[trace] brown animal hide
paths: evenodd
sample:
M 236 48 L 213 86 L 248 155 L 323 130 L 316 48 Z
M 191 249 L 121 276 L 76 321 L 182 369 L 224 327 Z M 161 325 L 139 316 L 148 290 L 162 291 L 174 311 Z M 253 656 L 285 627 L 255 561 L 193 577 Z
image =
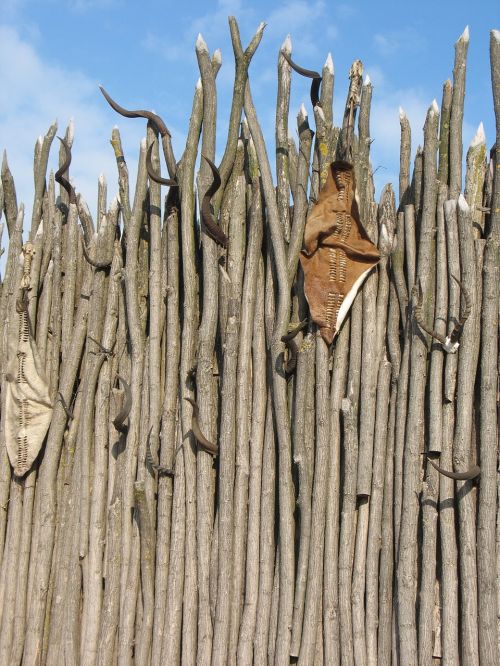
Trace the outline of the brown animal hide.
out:
M 358 207 L 355 197 L 355 182 L 353 166 L 346 161 L 337 161 L 331 164 L 326 182 L 319 195 L 318 201 L 309 214 L 305 228 L 304 245 L 300 258 L 305 278 L 305 293 L 313 320 L 319 326 L 322 337 L 329 345 L 333 341 L 356 295 L 368 273 L 381 259 L 377 248 L 369 239 L 361 223 Z

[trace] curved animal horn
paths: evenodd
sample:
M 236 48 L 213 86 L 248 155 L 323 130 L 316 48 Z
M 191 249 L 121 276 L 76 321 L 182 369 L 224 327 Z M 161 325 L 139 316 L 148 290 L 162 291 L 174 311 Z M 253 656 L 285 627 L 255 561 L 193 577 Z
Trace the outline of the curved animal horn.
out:
M 150 178 L 155 182 L 161 185 L 170 186 L 178 186 L 177 180 L 171 179 L 166 179 L 162 177 L 154 170 L 152 162 L 152 157 L 153 143 L 151 143 L 147 151 L 146 156 L 146 166 L 147 172 Z
M 423 297 L 422 288 L 419 281 L 418 288 L 414 287 L 417 291 L 417 302 L 414 308 L 414 316 L 415 320 L 420 328 L 428 334 L 437 340 L 442 344 L 446 344 L 446 338 L 432 329 L 428 328 L 423 319 L 422 312 L 422 301 Z
M 311 102 L 313 107 L 320 105 L 319 93 L 322 80 L 322 75 L 313 70 L 309 70 L 297 65 L 285 51 L 281 49 L 281 53 L 292 69 L 301 75 L 312 79 L 310 93 Z
M 208 235 L 217 243 L 227 249 L 228 243 L 228 238 L 226 235 L 215 221 L 210 206 L 210 201 L 221 185 L 221 179 L 220 174 L 215 164 L 208 158 L 202 154 L 201 157 L 207 162 L 211 169 L 213 176 L 213 181 L 211 185 L 207 190 L 203 198 L 201 206 L 201 216 Z
M 463 310 L 460 315 L 459 321 L 455 325 L 452 331 L 449 336 L 450 342 L 451 344 L 455 344 L 457 342 L 464 325 L 470 315 L 472 308 L 472 302 L 471 297 L 469 293 L 461 281 L 453 275 L 451 276 L 459 286 L 460 290 L 463 295 L 465 303 L 465 306 Z
M 428 453 L 425 453 L 426 456 L 431 465 L 441 474 L 449 478 L 456 480 L 470 480 L 475 478 L 480 475 L 481 470 L 479 466 L 477 465 L 472 466 L 470 469 L 463 472 L 452 472 L 444 469 L 439 466 L 429 457 Z
M 281 336 L 281 341 L 286 344 L 290 341 L 302 330 L 308 325 L 309 321 L 306 317 L 305 319 L 298 324 L 294 327 L 285 335 Z
M 111 266 L 112 260 L 112 255 L 109 260 L 99 261 L 93 259 L 90 255 L 85 243 L 83 236 L 81 236 L 82 244 L 83 254 L 86 261 L 92 266 L 98 270 L 102 270 L 107 269 Z
M 192 430 L 194 435 L 201 447 L 207 452 L 215 456 L 218 454 L 218 446 L 210 442 L 203 434 L 199 425 L 198 416 L 199 418 L 199 409 L 197 403 L 192 399 L 186 396 L 185 400 L 191 404 L 193 409 L 192 420 Z
M 66 154 L 66 160 L 60 168 L 56 171 L 54 176 L 56 181 L 66 190 L 69 196 L 70 204 L 76 204 L 76 195 L 74 187 L 71 184 L 63 175 L 69 168 L 72 158 L 71 150 L 66 140 L 58 136 L 58 138 L 63 146 Z
M 135 118 L 142 117 L 154 123 L 158 130 L 161 136 L 168 135 L 170 138 L 171 134 L 166 125 L 160 116 L 150 111 L 144 110 L 128 110 L 121 106 L 111 98 L 111 97 L 101 85 L 99 87 L 103 95 L 109 104 L 116 112 L 125 117 L 130 118 Z
M 147 467 L 150 467 L 153 472 L 157 472 L 159 476 L 167 476 L 174 477 L 174 470 L 166 467 L 161 466 L 155 463 L 152 455 L 151 446 L 150 442 L 151 434 L 153 428 L 151 426 L 148 436 L 146 444 L 145 462 Z
M 117 375 L 118 380 L 120 381 L 124 389 L 125 395 L 125 399 L 124 404 L 121 410 L 118 415 L 114 418 L 113 423 L 114 427 L 120 432 L 126 434 L 129 428 L 124 424 L 130 413 L 132 405 L 132 395 L 131 388 L 127 381 L 121 376 Z

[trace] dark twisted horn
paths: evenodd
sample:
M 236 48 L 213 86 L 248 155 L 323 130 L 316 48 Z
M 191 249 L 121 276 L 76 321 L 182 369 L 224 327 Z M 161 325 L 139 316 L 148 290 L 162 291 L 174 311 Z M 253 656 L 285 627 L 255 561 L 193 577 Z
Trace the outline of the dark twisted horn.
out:
M 113 100 L 103 87 L 100 85 L 99 87 L 106 100 L 115 111 L 126 118 L 137 118 L 142 117 L 152 122 L 157 128 L 162 137 L 166 135 L 170 137 L 172 136 L 166 125 L 160 116 L 150 111 L 144 110 L 128 110 L 121 106 Z
M 296 369 L 298 357 L 299 350 L 297 344 L 294 339 L 290 339 L 287 344 L 288 354 L 286 361 L 284 361 L 283 368 L 286 380 L 289 380 L 294 373 Z
M 472 301 L 469 293 L 461 281 L 453 275 L 451 276 L 455 281 L 458 285 L 463 296 L 464 297 L 465 305 L 464 309 L 460 316 L 459 321 L 455 325 L 449 336 L 450 342 L 453 344 L 457 342 L 464 325 L 470 315 L 472 308 Z
M 295 336 L 309 324 L 309 320 L 306 318 L 286 334 L 281 337 L 281 341 L 286 344 L 292 340 Z
M 128 427 L 124 425 L 125 420 L 127 419 L 130 413 L 132 405 L 132 396 L 131 387 L 125 379 L 119 375 L 117 375 L 118 380 L 120 381 L 123 387 L 125 394 L 125 401 L 123 407 L 113 421 L 113 425 L 119 432 L 123 433 L 127 433 Z
M 69 408 L 61 392 L 59 390 L 58 393 L 58 397 L 61 404 L 68 420 L 70 420 L 74 419 L 74 415 L 73 411 Z
M 414 287 L 417 291 L 417 302 L 414 308 L 414 316 L 415 320 L 420 328 L 428 334 L 437 340 L 442 344 L 446 344 L 446 338 L 432 329 L 428 328 L 423 319 L 422 312 L 422 302 L 423 296 L 422 287 L 419 281 L 418 287 Z
M 319 94 L 322 77 L 319 73 L 313 70 L 309 70 L 297 65 L 285 51 L 281 49 L 281 53 L 292 69 L 301 75 L 312 79 L 310 93 L 310 97 L 313 108 L 318 105 L 320 106 Z
M 150 440 L 151 434 L 153 428 L 151 427 L 149 432 L 148 437 L 146 444 L 146 449 L 145 458 L 146 466 L 152 469 L 154 474 L 155 470 L 159 476 L 174 476 L 174 471 L 169 468 L 160 466 L 154 462 L 151 450 Z
M 151 143 L 147 151 L 146 156 L 146 166 L 147 172 L 150 178 L 155 182 L 161 185 L 170 186 L 178 186 L 177 180 L 171 179 L 166 179 L 162 177 L 154 170 L 152 162 L 152 157 L 153 143 Z
M 194 435 L 196 439 L 200 445 L 204 450 L 212 455 L 216 456 L 218 453 L 218 446 L 210 442 L 203 434 L 199 425 L 198 416 L 199 418 L 199 409 L 197 403 L 192 399 L 186 396 L 185 400 L 189 402 L 192 406 L 193 410 L 192 419 L 192 430 Z
M 203 198 L 201 206 L 201 217 L 207 233 L 214 241 L 226 249 L 228 244 L 228 238 L 216 222 L 215 222 L 210 205 L 210 201 L 221 185 L 221 179 L 220 174 L 215 164 L 208 158 L 202 154 L 201 157 L 207 162 L 211 169 L 213 177 L 213 181 L 211 185 L 207 190 Z
M 114 352 L 112 350 L 105 347 L 96 339 L 90 335 L 87 335 L 87 339 L 91 340 L 93 343 L 97 345 L 100 350 L 100 352 L 106 356 L 114 356 Z
M 76 195 L 74 187 L 71 184 L 63 175 L 69 168 L 72 158 L 71 150 L 66 140 L 58 136 L 58 138 L 63 146 L 66 154 L 66 160 L 60 168 L 56 171 L 54 176 L 56 181 L 66 190 L 69 196 L 70 204 L 76 204 Z
M 302 331 L 308 325 L 309 320 L 306 318 L 287 333 L 281 337 L 281 341 L 285 343 L 289 354 L 285 360 L 283 356 L 283 371 L 287 381 L 292 376 L 296 368 L 299 349 L 294 339 L 300 331 Z
M 470 480 L 475 478 L 480 475 L 481 471 L 479 466 L 477 465 L 472 466 L 470 469 L 463 472 L 453 472 L 445 470 L 439 466 L 430 458 L 428 453 L 425 453 L 427 459 L 434 468 L 441 474 L 451 479 L 458 480 Z
M 82 234 L 81 241 L 82 239 L 82 247 L 85 260 L 92 266 L 98 270 L 103 270 L 107 269 L 111 266 L 112 260 L 112 255 L 110 260 L 97 261 L 91 258 L 85 243 L 85 241 Z

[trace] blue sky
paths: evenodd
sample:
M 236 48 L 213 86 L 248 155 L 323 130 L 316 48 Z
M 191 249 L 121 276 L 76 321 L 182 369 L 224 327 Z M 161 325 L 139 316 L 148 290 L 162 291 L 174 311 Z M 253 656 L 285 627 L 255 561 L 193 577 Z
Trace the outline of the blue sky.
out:
M 443 81 L 452 76 L 454 43 L 468 24 L 470 29 L 465 118 L 463 139 L 465 151 L 480 121 L 484 122 L 488 147 L 494 142 L 494 130 L 488 49 L 490 28 L 500 28 L 500 3 L 496 0 L 481 0 L 475 4 L 449 0 L 414 3 L 408 11 L 388 0 L 340 2 L 292 0 L 245 3 L 235 0 L 173 2 L 169 0 L 0 0 L 0 149 L 6 149 L 20 199 L 31 210 L 33 146 L 56 117 L 60 135 L 71 117 L 75 124 L 72 178 L 92 208 L 96 204 L 97 178 L 102 171 L 107 177 L 110 197 L 116 192 L 116 169 L 109 139 L 114 124 L 120 126 L 128 163 L 133 170 L 144 127 L 143 121 L 122 119 L 109 108 L 97 89 L 100 82 L 123 107 L 155 109 L 164 119 L 173 134 L 175 154 L 180 157 L 189 120 L 193 91 L 199 75 L 193 46 L 200 31 L 211 51 L 221 48 L 223 63 L 218 79 L 218 154 L 223 154 L 234 68 L 226 16 L 236 15 L 245 47 L 261 21 L 267 24 L 260 46 L 251 64 L 250 79 L 259 117 L 272 155 L 274 144 L 274 109 L 276 94 L 276 66 L 278 51 L 287 34 L 291 35 L 294 59 L 304 67 L 320 70 L 330 51 L 335 67 L 334 119 L 339 124 L 344 104 L 350 62 L 360 57 L 374 87 L 372 109 L 372 159 L 378 191 L 385 182 L 393 182 L 397 191 L 399 148 L 399 105 L 405 109 L 412 126 L 414 152 L 421 139 L 426 110 L 435 97 L 440 106 Z M 311 114 L 307 81 L 294 74 L 289 129 L 295 137 L 295 116 L 302 101 Z M 55 168 L 57 151 L 53 149 L 50 165 Z

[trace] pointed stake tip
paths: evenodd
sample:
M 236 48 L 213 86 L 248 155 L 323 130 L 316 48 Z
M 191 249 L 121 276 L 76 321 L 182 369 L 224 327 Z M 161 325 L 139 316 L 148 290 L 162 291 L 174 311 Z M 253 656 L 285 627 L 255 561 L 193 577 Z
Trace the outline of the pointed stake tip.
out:
M 458 205 L 460 209 L 464 212 L 469 212 L 469 206 L 463 194 L 464 193 L 460 193 L 458 201 Z
M 481 121 L 473 138 L 470 144 L 470 148 L 480 145 L 486 145 L 486 139 L 484 129 L 483 122 Z
M 322 121 L 325 122 L 326 120 L 323 109 L 322 108 L 320 105 L 316 105 L 314 108 L 315 115 L 316 113 Z
M 281 51 L 285 51 L 288 55 L 290 55 L 292 51 L 292 43 L 291 36 L 289 33 L 284 40 L 281 46 Z
M 208 54 L 208 47 L 201 33 L 199 33 L 197 38 L 196 41 L 195 47 L 197 52 L 207 52 Z

